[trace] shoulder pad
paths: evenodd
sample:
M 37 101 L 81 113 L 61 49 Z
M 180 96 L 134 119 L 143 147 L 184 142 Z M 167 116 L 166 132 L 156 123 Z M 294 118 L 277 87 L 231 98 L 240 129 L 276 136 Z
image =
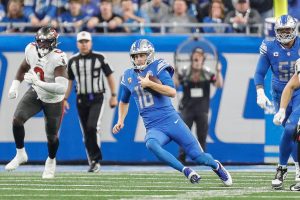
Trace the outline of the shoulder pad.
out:
M 158 59 L 157 62 L 157 74 L 159 74 L 162 70 L 167 69 L 172 77 L 172 74 L 173 76 L 174 70 L 173 66 L 171 66 L 168 62 L 163 59 Z
M 49 57 L 49 61 L 53 63 L 56 66 L 66 66 L 68 61 L 67 57 L 65 53 L 59 49 L 54 49 L 51 53 L 51 55 Z

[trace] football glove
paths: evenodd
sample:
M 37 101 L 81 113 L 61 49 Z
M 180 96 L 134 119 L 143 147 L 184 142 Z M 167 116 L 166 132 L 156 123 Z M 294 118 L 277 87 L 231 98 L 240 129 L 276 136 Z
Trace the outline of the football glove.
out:
M 13 80 L 12 84 L 9 90 L 8 96 L 10 99 L 14 99 L 18 97 L 18 88 L 20 84 L 20 81 L 18 80 Z
M 265 109 L 267 105 L 271 105 L 271 103 L 267 96 L 265 95 L 264 90 L 263 88 L 259 88 L 258 90 L 257 88 L 257 104 L 263 109 Z
M 27 83 L 37 85 L 37 82 L 40 80 L 37 74 L 32 70 L 28 71 L 30 72 L 25 73 L 24 78 L 24 79 Z
M 281 125 L 283 121 L 285 118 L 285 110 L 284 108 L 280 108 L 278 112 L 274 115 L 273 122 L 275 125 Z

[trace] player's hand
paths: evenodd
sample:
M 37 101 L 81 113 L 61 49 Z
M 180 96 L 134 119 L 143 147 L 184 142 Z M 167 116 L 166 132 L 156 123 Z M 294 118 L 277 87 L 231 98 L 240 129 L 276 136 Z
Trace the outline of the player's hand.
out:
M 281 125 L 283 121 L 285 118 L 285 110 L 284 108 L 280 108 L 278 112 L 274 115 L 273 122 L 275 125 Z
M 38 75 L 32 70 L 28 71 L 30 72 L 25 73 L 24 78 L 24 79 L 27 83 L 36 85 L 38 83 L 39 79 Z
M 264 89 L 260 88 L 258 89 L 257 90 L 257 104 L 263 109 L 265 109 L 267 105 L 272 105 L 270 101 L 266 95 L 265 96 Z
M 8 97 L 10 99 L 14 99 L 18 97 L 18 88 L 20 84 L 20 81 L 18 80 L 13 80 L 12 84 L 9 90 Z
M 114 134 L 118 133 L 124 126 L 124 123 L 120 122 L 118 122 L 118 123 L 114 125 L 113 130 L 112 130 Z
M 70 108 L 70 106 L 67 100 L 65 99 L 63 103 L 64 111 L 66 114 L 67 112 Z
M 147 73 L 145 77 L 141 77 L 141 76 L 138 77 L 139 83 L 143 89 L 144 88 L 148 87 L 151 85 L 152 81 L 149 79 L 150 73 Z
M 111 96 L 110 101 L 109 99 L 109 104 L 111 108 L 112 108 L 116 107 L 118 103 L 117 98 L 116 96 Z

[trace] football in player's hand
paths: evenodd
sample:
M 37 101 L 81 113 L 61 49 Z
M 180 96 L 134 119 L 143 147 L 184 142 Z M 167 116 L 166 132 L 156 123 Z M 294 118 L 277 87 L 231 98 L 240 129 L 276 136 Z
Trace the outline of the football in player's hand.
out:
M 155 77 L 150 75 L 149 77 L 149 81 L 150 80 L 156 83 L 161 84 L 162 84 L 160 80 L 159 79 Z

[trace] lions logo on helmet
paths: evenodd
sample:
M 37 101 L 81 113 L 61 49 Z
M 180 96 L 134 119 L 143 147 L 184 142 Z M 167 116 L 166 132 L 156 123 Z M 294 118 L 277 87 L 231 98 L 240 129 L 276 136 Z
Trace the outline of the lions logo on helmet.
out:
M 38 30 L 35 37 L 37 50 L 39 54 L 40 57 L 43 57 L 49 53 L 55 48 L 57 47 L 57 44 L 58 34 L 54 28 L 47 26 L 48 27 L 43 27 Z
M 155 58 L 154 57 L 155 52 L 153 44 L 149 41 L 145 39 L 141 39 L 136 41 L 132 44 L 130 51 L 130 56 L 132 64 L 134 69 L 142 70 L 146 68 L 149 64 L 153 62 Z M 136 65 L 134 59 L 134 55 L 136 55 L 137 54 L 146 54 L 147 56 L 146 62 L 142 65 Z
M 275 25 L 275 30 L 276 38 L 280 43 L 285 44 L 289 43 L 291 41 L 296 38 L 297 32 L 297 20 L 291 16 L 289 15 L 283 15 L 277 19 Z

